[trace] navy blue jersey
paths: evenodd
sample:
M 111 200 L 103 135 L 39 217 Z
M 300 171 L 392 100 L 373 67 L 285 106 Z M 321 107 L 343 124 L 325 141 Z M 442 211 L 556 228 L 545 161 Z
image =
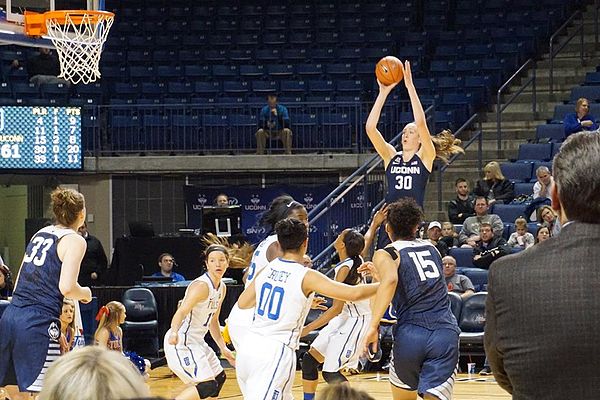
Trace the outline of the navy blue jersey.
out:
M 19 275 L 17 286 L 13 294 L 12 305 L 19 307 L 33 306 L 38 310 L 47 312 L 54 316 L 59 317 L 62 309 L 63 296 L 59 289 L 59 283 L 62 263 L 57 254 L 58 241 L 67 234 L 78 234 L 71 229 L 59 228 L 55 226 L 48 226 L 37 232 L 32 238 L 27 246 Z
M 409 161 L 405 162 L 402 157 L 402 152 L 398 152 L 390 161 L 386 169 L 387 191 L 385 201 L 389 204 L 404 197 L 414 198 L 418 205 L 423 207 L 426 186 L 429 178 L 430 172 L 425 166 L 419 156 L 415 153 Z
M 457 322 L 450 310 L 446 284 L 440 254 L 431 243 L 417 239 L 413 241 L 397 241 L 390 244 L 400 255 L 400 264 L 398 268 L 398 282 L 392 302 L 392 310 L 398 324 L 409 323 L 429 329 L 448 328 L 458 331 Z

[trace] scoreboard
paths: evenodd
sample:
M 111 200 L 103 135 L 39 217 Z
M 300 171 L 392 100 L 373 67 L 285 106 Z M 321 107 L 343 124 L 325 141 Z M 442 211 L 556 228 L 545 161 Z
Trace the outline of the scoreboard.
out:
M 81 111 L 80 107 L 10 106 L 1 106 L 0 111 L 0 170 L 7 169 L 51 170 L 56 169 L 67 170 L 82 169 L 81 120 Z

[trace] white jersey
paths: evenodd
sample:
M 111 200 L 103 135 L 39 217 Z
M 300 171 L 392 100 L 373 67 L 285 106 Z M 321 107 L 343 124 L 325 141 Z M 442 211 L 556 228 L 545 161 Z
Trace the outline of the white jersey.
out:
M 251 262 L 245 284 L 245 288 L 247 288 L 255 277 L 261 271 L 269 264 L 269 260 L 267 258 L 267 251 L 271 244 L 277 241 L 277 235 L 275 234 L 270 235 L 261 242 L 259 244 L 255 250 L 252 257 Z
M 352 317 L 355 317 L 369 315 L 371 314 L 370 299 L 366 299 L 354 302 L 346 302 L 341 312 L 341 315 Z M 347 258 L 336 265 L 335 270 L 335 275 L 336 277 L 342 267 L 347 267 L 351 269 L 353 264 L 353 260 L 351 258 Z M 361 276 L 359 284 L 363 284 L 367 283 L 365 278 Z M 360 259 L 361 263 L 363 262 L 362 256 Z
M 261 274 L 256 278 L 255 287 L 256 304 L 251 331 L 261 336 L 273 339 L 293 349 L 297 349 L 299 345 L 300 334 L 310 308 L 314 294 L 312 292 L 308 297 L 303 294 L 302 285 L 304 277 L 308 270 L 303 265 L 293 261 L 277 258 L 271 262 Z
M 213 316 L 217 311 L 224 292 L 224 285 L 221 281 L 219 286 L 215 287 L 207 272 L 201 276 L 195 279 L 192 283 L 197 282 L 205 282 L 208 286 L 209 290 L 209 294 L 207 299 L 195 305 L 190 312 L 185 318 L 178 332 L 180 336 L 184 341 L 197 343 L 203 341 L 205 336 L 209 329 L 210 322 Z M 187 297 L 189 286 L 185 294 Z

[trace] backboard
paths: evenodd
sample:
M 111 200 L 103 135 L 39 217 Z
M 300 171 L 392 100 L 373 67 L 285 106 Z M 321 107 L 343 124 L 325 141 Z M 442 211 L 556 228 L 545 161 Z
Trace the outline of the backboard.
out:
M 4 9 L 0 13 L 0 45 L 14 44 L 22 46 L 55 48 L 47 35 L 37 38 L 25 36 L 24 21 L 24 16 L 23 14 L 25 10 L 41 13 L 48 11 L 61 10 L 104 10 L 104 0 L 0 0 L 0 8 Z

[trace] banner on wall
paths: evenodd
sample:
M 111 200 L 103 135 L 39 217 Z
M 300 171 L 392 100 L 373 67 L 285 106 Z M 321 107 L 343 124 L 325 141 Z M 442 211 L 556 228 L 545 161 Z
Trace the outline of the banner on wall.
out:
M 279 185 L 266 188 L 247 188 L 241 187 L 209 188 L 187 185 L 183 187 L 185 203 L 187 228 L 196 230 L 200 235 L 202 224 L 202 207 L 207 206 L 212 206 L 215 198 L 220 192 L 228 195 L 230 205 L 240 205 L 242 210 L 242 231 L 248 241 L 253 244 L 258 243 L 270 233 L 265 227 L 260 226 L 259 221 L 261 214 L 267 211 L 270 203 L 275 198 L 283 194 L 287 194 L 306 206 L 308 213 L 335 189 L 336 185 L 325 185 L 306 187 L 301 186 Z M 381 182 L 368 184 L 366 195 L 361 184 L 354 188 L 328 212 L 310 227 L 309 242 L 309 254 L 316 255 L 330 243 L 344 229 L 348 227 L 354 227 L 367 223 L 365 217 L 375 205 L 379 202 L 383 195 Z

